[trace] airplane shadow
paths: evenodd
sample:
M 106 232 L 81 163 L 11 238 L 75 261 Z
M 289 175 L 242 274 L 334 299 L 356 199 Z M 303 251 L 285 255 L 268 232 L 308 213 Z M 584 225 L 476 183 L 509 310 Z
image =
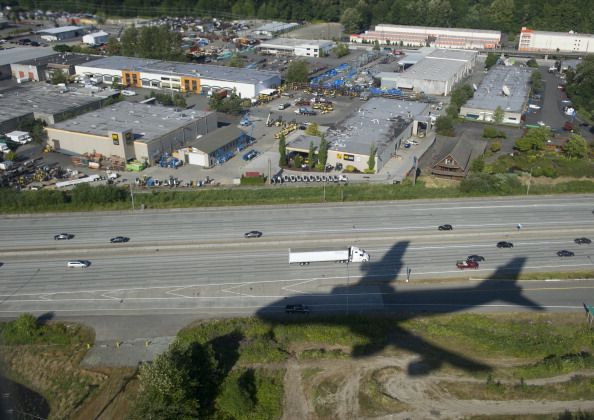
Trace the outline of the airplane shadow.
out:
M 434 288 L 408 288 L 403 285 L 397 290 L 394 285 L 396 279 L 401 284 L 411 273 L 405 263 L 403 257 L 409 245 L 409 241 L 401 241 L 394 244 L 380 260 L 375 261 L 371 255 L 371 261 L 362 265 L 363 276 L 351 285 L 347 266 L 347 284 L 335 287 L 327 294 L 301 294 L 284 298 L 260 309 L 256 315 L 272 325 L 279 324 L 312 324 L 348 327 L 353 334 L 363 338 L 363 344 L 355 345 L 352 351 L 352 357 L 363 357 L 373 355 L 391 346 L 417 354 L 419 359 L 408 365 L 409 375 L 424 375 L 446 364 L 468 371 L 490 371 L 490 366 L 431 343 L 404 327 L 403 323 L 421 316 L 426 317 L 433 315 L 453 313 L 473 308 L 501 304 L 496 302 L 527 307 L 536 310 L 543 310 L 540 306 L 523 296 L 517 281 L 526 259 L 522 257 L 513 258 L 510 262 L 498 268 L 491 276 L 472 287 Z M 311 314 L 284 314 L 286 304 L 305 304 L 311 308 Z

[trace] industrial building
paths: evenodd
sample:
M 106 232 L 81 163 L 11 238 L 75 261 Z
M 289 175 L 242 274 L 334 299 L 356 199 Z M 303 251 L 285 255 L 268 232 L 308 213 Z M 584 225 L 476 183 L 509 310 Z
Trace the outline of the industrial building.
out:
M 79 88 L 75 91 L 71 91 L 66 88 L 45 84 L 38 84 L 28 83 L 14 89 L 3 91 L 0 97 L 0 132 L 6 132 L 17 129 L 20 122 L 25 120 L 38 119 L 43 121 L 47 124 L 52 124 L 85 112 L 101 107 L 109 98 L 116 96 L 118 92 L 110 89 L 98 91 L 83 88 Z
M 98 31 L 98 32 L 91 33 L 83 36 L 82 38 L 82 42 L 88 45 L 93 46 L 101 45 L 107 43 L 109 35 L 107 32 L 102 31 Z
M 408 101 L 396 101 L 384 98 L 373 98 L 363 104 L 356 114 L 342 122 L 336 129 L 328 130 L 325 134 L 325 138 L 329 143 L 327 163 L 334 166 L 339 163 L 345 168 L 350 165 L 362 172 L 368 168 L 368 163 L 372 147 L 375 154 L 375 169 L 378 173 L 403 144 L 407 140 L 420 129 L 418 121 L 428 114 L 429 106 L 424 103 Z M 302 153 L 308 153 L 310 142 L 314 141 L 314 146 L 319 147 L 320 137 L 300 135 L 295 139 L 290 141 L 287 145 L 287 150 Z
M 237 94 L 244 98 L 256 98 L 261 90 L 280 87 L 281 77 L 279 72 L 268 71 L 202 64 L 196 64 L 167 61 L 116 56 L 112 56 L 76 66 L 76 74 L 102 81 L 111 85 L 114 80 L 126 85 L 134 87 L 154 89 L 169 89 L 184 92 L 202 93 L 214 89 L 236 90 Z
M 435 49 L 403 72 L 382 72 L 377 75 L 381 82 L 381 89 L 400 89 L 404 91 L 434 95 L 448 95 L 456 84 L 469 74 L 476 63 L 478 52 L 474 51 L 461 50 Z
M 236 126 L 230 125 L 216 130 L 198 138 L 189 144 L 188 148 L 183 148 L 179 150 L 180 155 L 186 164 L 197 165 L 206 168 L 212 167 L 223 162 L 235 154 L 238 149 L 242 149 L 254 141 L 248 135 Z
M 41 47 L 18 47 L 0 51 L 0 80 L 12 78 L 11 65 L 16 62 L 54 55 L 55 51 L 51 48 Z
M 287 38 L 278 38 L 261 42 L 258 47 L 258 48 L 261 53 L 265 53 L 279 55 L 292 55 L 297 56 L 320 57 L 328 55 L 335 46 L 334 41 L 324 40 L 311 40 Z
M 494 66 L 489 72 L 478 87 L 474 94 L 474 97 L 461 107 L 459 115 L 468 119 L 494 122 L 494 114 L 497 108 L 501 108 L 504 113 L 503 123 L 519 125 L 521 122 L 521 117 L 526 108 L 528 101 L 530 88 L 529 83 L 533 69 L 523 67 L 505 66 Z
M 148 164 L 154 164 L 165 152 L 170 154 L 194 141 L 198 136 L 209 133 L 217 128 L 217 113 L 194 110 L 178 111 L 174 109 L 161 106 L 127 102 L 120 102 L 47 127 L 47 142 L 54 150 L 68 154 L 80 155 L 89 153 L 120 157 L 126 161 L 135 160 Z
M 497 48 L 501 42 L 501 31 L 486 30 L 413 26 L 385 24 L 375 25 L 374 30 L 366 31 L 362 34 L 355 34 L 350 36 L 350 41 L 356 43 L 374 43 L 409 46 L 412 47 L 420 47 L 429 46 L 441 48 L 468 49 L 490 49 Z
M 535 51 L 542 52 L 573 52 L 594 53 L 594 35 L 590 34 L 582 34 L 571 31 L 566 33 L 560 32 L 538 31 L 523 27 L 520 34 L 518 51 L 531 52 Z
M 65 26 L 61 27 L 43 29 L 37 32 L 41 38 L 47 41 L 61 41 L 70 39 L 82 36 L 84 32 L 84 28 L 77 26 Z
M 11 71 L 14 78 L 19 79 L 25 79 L 33 81 L 39 81 L 50 80 L 56 71 L 60 71 L 69 76 L 75 74 L 75 65 L 82 64 L 97 58 L 87 55 L 68 53 L 61 53 L 42 57 L 25 60 L 11 64 Z
M 272 38 L 280 34 L 288 32 L 300 26 L 298 23 L 274 22 L 270 22 L 252 30 L 252 34 L 256 36 L 268 38 Z

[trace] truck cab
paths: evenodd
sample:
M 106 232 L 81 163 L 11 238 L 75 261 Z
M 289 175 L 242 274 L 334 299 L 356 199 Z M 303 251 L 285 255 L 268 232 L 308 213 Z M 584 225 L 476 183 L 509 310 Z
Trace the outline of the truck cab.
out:
M 367 262 L 371 259 L 370 258 L 369 254 L 364 250 L 354 246 L 350 248 L 350 253 L 351 257 L 350 260 L 352 262 Z

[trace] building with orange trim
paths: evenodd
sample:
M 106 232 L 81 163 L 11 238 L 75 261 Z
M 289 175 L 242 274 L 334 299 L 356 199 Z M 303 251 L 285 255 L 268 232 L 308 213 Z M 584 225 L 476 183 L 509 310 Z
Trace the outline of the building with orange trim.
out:
M 562 32 L 537 31 L 523 26 L 520 34 L 518 50 L 525 52 L 573 52 L 594 53 L 594 35 L 590 34 L 582 34 L 571 31 L 566 33 Z

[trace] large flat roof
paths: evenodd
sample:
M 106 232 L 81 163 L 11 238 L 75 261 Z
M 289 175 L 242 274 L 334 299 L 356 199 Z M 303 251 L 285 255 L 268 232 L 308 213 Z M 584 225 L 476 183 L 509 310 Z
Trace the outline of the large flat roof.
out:
M 111 94 L 115 94 L 115 91 L 109 90 L 101 92 L 93 92 L 83 89 L 78 89 L 75 91 L 66 91 L 65 93 L 63 88 L 43 83 L 31 82 L 12 90 L 4 91 L 0 97 L 0 121 L 3 121 L 32 113 L 36 113 L 50 115 L 55 115 L 66 111 L 75 110 L 86 105 L 103 100 Z
M 16 63 L 21 61 L 33 59 L 56 54 L 53 48 L 45 47 L 18 47 L 9 49 L 0 50 L 0 65 L 4 65 Z
M 292 38 L 277 38 L 265 41 L 264 41 L 259 44 L 259 48 L 270 47 L 285 47 L 294 48 L 300 46 L 314 46 L 321 47 L 328 44 L 332 44 L 334 42 L 330 40 L 312 40 Z
M 24 60 L 14 64 L 25 65 L 33 65 L 35 66 L 51 64 L 70 65 L 75 65 L 82 64 L 89 61 L 95 60 L 97 57 L 86 55 L 81 54 L 65 53 L 56 53 L 56 54 Z
M 594 34 L 583 33 L 573 32 L 560 32 L 546 31 L 542 31 L 529 29 L 525 31 L 523 29 L 522 32 L 532 33 L 537 35 L 556 36 L 560 36 L 572 38 L 581 37 L 590 38 L 594 38 Z
M 472 60 L 478 54 L 476 51 L 460 50 L 436 49 L 417 61 L 414 65 L 403 72 L 399 73 L 394 73 L 386 72 L 381 74 L 384 78 L 392 80 L 400 80 L 404 79 L 415 80 L 431 80 L 446 81 L 451 79 L 460 69 L 463 66 Z M 403 61 L 404 64 L 409 62 Z
M 174 109 L 158 105 L 143 104 L 123 101 L 76 117 L 53 125 L 52 128 L 75 132 L 90 134 L 104 137 L 108 136 L 109 131 L 122 131 L 131 129 L 135 136 L 134 140 L 147 143 L 158 138 L 163 135 L 180 128 L 196 120 L 213 113 L 199 110 L 188 110 L 178 111 Z
M 327 131 L 325 137 L 329 142 L 331 150 L 340 151 L 350 153 L 368 155 L 372 144 L 376 145 L 379 155 L 385 147 L 390 147 L 395 138 L 401 133 L 416 116 L 424 113 L 429 105 L 420 102 L 404 101 L 382 98 L 372 98 L 363 105 L 355 114 L 344 121 L 335 129 Z
M 382 28 L 398 30 L 415 30 L 419 32 L 433 33 L 444 32 L 458 32 L 475 33 L 479 33 L 493 35 L 501 35 L 501 31 L 479 29 L 457 28 L 434 27 L 418 26 L 401 25 L 389 24 L 379 24 L 375 26 L 375 30 L 379 32 Z
M 236 140 L 244 134 L 244 132 L 236 126 L 232 125 L 220 128 L 203 136 L 191 142 L 191 146 L 205 153 L 210 154 Z
M 259 27 L 255 29 L 254 30 L 254 31 L 258 31 L 277 32 L 287 30 L 296 27 L 300 26 L 299 25 L 298 23 L 293 23 L 279 22 L 273 21 L 275 22 L 270 22 Z
M 58 27 L 54 28 L 44 29 L 37 31 L 37 33 L 42 34 L 48 34 L 52 35 L 62 33 L 73 31 L 82 30 L 83 28 L 84 27 L 74 26 L 64 26 L 62 27 Z
M 248 83 L 257 84 L 255 83 L 264 82 L 273 77 L 281 77 L 279 72 L 210 65 L 204 64 L 196 64 L 150 59 L 135 58 L 119 56 L 111 56 L 96 60 L 85 65 L 87 67 L 100 69 L 140 71 L 150 73 L 154 73 L 179 76 L 198 77 L 206 79 Z
M 533 70 L 529 68 L 516 67 L 512 66 L 495 66 L 490 70 L 474 93 L 474 97 L 464 104 L 463 107 L 491 110 L 501 107 L 504 111 L 515 112 L 522 112 L 528 98 L 529 88 L 528 84 Z M 504 86 L 506 86 L 508 95 L 504 94 Z

